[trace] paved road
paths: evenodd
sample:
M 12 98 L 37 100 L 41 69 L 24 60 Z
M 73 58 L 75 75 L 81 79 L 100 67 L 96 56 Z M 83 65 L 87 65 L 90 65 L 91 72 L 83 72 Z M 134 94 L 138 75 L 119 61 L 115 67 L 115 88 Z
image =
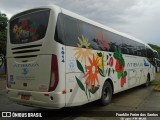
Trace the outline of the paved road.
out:
M 85 105 L 79 107 L 69 108 L 58 110 L 50 110 L 38 108 L 27 107 L 15 104 L 8 100 L 5 93 L 5 85 L 6 81 L 1 79 L 0 82 L 0 111 L 21 111 L 36 112 L 41 111 L 52 112 L 54 116 L 55 115 L 59 114 L 59 115 L 63 114 L 62 115 L 62 117 L 58 117 L 57 119 L 63 119 L 68 120 L 72 119 L 77 120 L 81 120 L 82 118 L 88 120 L 92 119 L 97 120 L 95 119 L 100 119 L 104 120 L 105 118 L 99 116 L 97 117 L 92 117 L 91 119 L 92 114 L 87 116 L 91 116 L 89 117 L 84 117 L 85 111 L 97 111 L 93 113 L 97 113 L 111 111 L 160 111 L 160 92 L 157 92 L 153 91 L 153 86 L 150 86 L 146 88 L 142 86 L 137 87 L 123 92 L 117 94 L 113 96 L 113 100 L 112 101 L 108 106 L 102 107 L 96 102 L 95 102 Z M 111 119 L 115 119 L 120 120 L 120 118 L 109 118 Z M 82 111 L 80 113 L 74 112 L 77 111 L 80 110 Z M 151 118 L 147 118 L 147 120 L 151 119 L 152 120 L 154 119 L 150 117 Z M 160 118 L 153 118 L 159 120 Z M 63 115 L 65 112 L 67 114 Z

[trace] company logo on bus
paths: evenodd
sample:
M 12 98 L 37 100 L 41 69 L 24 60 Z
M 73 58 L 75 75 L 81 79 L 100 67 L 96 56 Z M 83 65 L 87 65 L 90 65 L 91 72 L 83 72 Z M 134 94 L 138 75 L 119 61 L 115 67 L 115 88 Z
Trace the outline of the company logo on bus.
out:
M 149 62 L 148 64 L 147 62 L 144 58 L 144 66 L 149 66 Z
M 23 68 L 27 67 L 25 68 L 30 67 L 39 67 L 39 64 L 38 63 L 34 63 L 32 64 L 15 64 L 14 67 L 18 68 L 21 67 L 25 67 Z
M 22 68 L 22 73 L 23 75 L 27 75 L 29 71 L 28 68 Z

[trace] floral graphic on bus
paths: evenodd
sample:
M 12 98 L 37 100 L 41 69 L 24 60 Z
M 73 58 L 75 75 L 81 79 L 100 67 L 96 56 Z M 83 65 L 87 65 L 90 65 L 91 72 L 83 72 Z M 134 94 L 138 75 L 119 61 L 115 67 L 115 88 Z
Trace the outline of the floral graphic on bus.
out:
M 125 66 L 125 62 L 123 57 L 121 53 L 119 52 L 115 52 L 114 54 L 114 58 L 116 59 L 115 71 L 116 69 L 118 79 L 121 79 L 121 87 L 123 87 L 126 82 L 127 71 L 124 71 Z
M 114 60 L 112 56 L 109 58 L 109 66 L 112 67 L 113 67 Z
M 37 29 L 38 27 L 36 23 L 32 23 L 31 21 L 24 20 L 14 25 L 13 30 L 14 35 L 15 33 L 15 39 L 18 40 L 22 39 L 31 38 L 32 41 L 33 39 L 33 41 L 38 39 Z
M 22 27 L 18 27 L 17 23 L 16 25 L 14 25 L 13 29 L 13 33 L 15 33 L 15 36 L 17 40 L 19 40 L 21 36 L 21 33 Z
M 93 59 L 89 58 L 88 59 L 90 63 L 90 65 L 86 66 L 87 72 L 83 77 L 84 78 L 86 78 L 86 82 L 85 80 L 86 86 L 87 84 L 92 91 L 93 86 L 95 88 L 97 83 L 98 84 L 99 84 L 98 77 L 98 58 L 97 57 L 95 58 L 93 53 Z
M 110 48 L 108 40 L 106 36 L 101 32 L 100 34 L 99 32 L 98 39 L 98 43 L 101 49 L 104 50 L 109 50 Z
M 104 52 L 100 51 L 98 51 L 95 53 L 94 54 L 92 50 L 89 49 L 81 48 L 76 48 L 72 49 L 75 51 L 74 57 L 75 55 L 77 67 L 83 74 L 82 80 L 81 80 L 75 76 L 75 78 L 80 89 L 86 93 L 87 99 L 92 96 L 89 94 L 95 94 L 98 90 L 100 86 L 99 81 L 99 75 L 102 77 L 110 77 L 115 73 L 117 73 L 117 77 L 119 81 L 120 79 L 120 86 L 123 87 L 126 82 L 126 79 L 127 73 L 124 68 L 125 68 L 125 62 L 121 52 L 116 52 L 113 54 L 108 52 L 104 57 Z M 80 46 L 79 47 L 83 47 L 83 45 L 87 48 L 91 44 L 88 44 L 88 40 L 82 35 L 82 39 L 78 38 L 80 43 L 76 45 Z M 103 48 L 101 49 L 109 49 L 108 41 L 107 43 L 106 41 L 107 47 L 102 46 L 103 43 L 99 45 Z M 104 41 L 103 34 L 101 34 L 101 39 L 98 40 L 102 41 L 100 40 Z M 105 66 L 107 67 L 104 67 Z
M 27 21 L 25 19 L 24 21 L 22 21 L 21 25 L 24 29 L 27 25 Z
M 77 46 L 81 48 L 90 48 L 90 44 L 87 39 L 88 38 L 85 38 L 82 34 L 82 38 L 79 38 L 78 36 L 79 43 L 77 43 Z
M 85 66 L 86 70 L 85 72 L 84 68 L 81 63 L 77 60 L 76 61 L 78 69 L 84 74 L 83 77 L 85 79 L 85 83 L 84 84 L 83 84 L 81 80 L 75 76 L 77 83 L 81 90 L 85 92 L 88 100 L 88 97 L 92 97 L 90 95 L 91 92 L 92 94 L 96 93 L 99 88 L 99 81 L 98 76 L 99 72 L 98 63 L 98 58 L 94 56 L 96 55 L 92 54 L 92 58 L 88 58 L 89 61 L 89 65 Z M 85 84 L 85 86 L 83 85 Z
M 78 48 L 74 48 L 75 52 L 76 50 L 75 56 L 77 60 L 81 60 L 80 61 L 85 63 L 86 66 L 86 59 L 89 58 L 90 55 L 92 55 L 92 51 L 89 49 Z
M 104 76 L 108 75 L 106 76 L 110 76 L 112 72 L 114 75 L 115 69 L 112 67 L 114 67 L 113 64 L 114 66 L 114 61 L 113 54 L 109 53 L 106 55 L 106 59 L 107 63 L 106 61 L 107 66 L 106 75 Z
M 100 68 L 103 72 L 104 70 L 104 66 L 107 66 L 104 64 L 106 61 L 104 58 L 104 54 L 103 56 L 102 52 L 97 52 L 97 55 L 96 55 L 98 59 L 99 63 L 98 61 L 99 70 Z

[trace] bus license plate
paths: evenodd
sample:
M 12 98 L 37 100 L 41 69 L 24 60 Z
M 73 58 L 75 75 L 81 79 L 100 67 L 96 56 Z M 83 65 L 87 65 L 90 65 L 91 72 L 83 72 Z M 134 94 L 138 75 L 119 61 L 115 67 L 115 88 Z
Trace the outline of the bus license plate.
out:
M 28 95 L 21 95 L 21 99 L 24 100 L 29 100 L 30 98 L 30 96 Z

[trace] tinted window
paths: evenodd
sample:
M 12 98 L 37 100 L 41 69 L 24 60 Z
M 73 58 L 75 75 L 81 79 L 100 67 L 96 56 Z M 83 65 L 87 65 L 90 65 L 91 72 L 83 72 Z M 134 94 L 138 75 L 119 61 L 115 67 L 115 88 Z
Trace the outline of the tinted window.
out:
M 55 33 L 55 40 L 60 43 L 63 44 L 65 44 L 65 41 L 63 27 L 63 16 L 64 15 L 60 14 L 58 16 L 56 28 Z
M 151 63 L 152 64 L 154 65 L 155 64 L 153 60 L 154 60 L 154 54 L 152 50 L 148 47 L 146 49 L 147 53 L 147 57 L 148 59 Z
M 65 16 L 63 20 L 64 25 L 63 26 L 64 33 L 65 37 L 65 41 L 66 45 L 71 46 L 78 46 L 78 41 L 79 43 L 78 38 L 79 36 L 80 38 L 78 27 L 77 20 L 73 18 L 66 16 Z
M 100 29 L 97 27 L 87 23 L 80 21 L 79 20 L 79 25 L 81 37 L 82 39 L 82 36 L 87 40 L 90 45 L 89 44 L 89 48 L 98 49 L 100 49 L 100 47 L 98 43 L 98 34 L 100 33 Z
M 130 44 L 130 40 L 128 38 L 122 37 L 122 43 L 121 47 L 122 53 L 127 54 L 132 54 L 132 51 L 131 53 L 132 49 L 132 48 Z
M 142 54 L 141 51 L 142 53 L 141 48 L 141 44 L 137 42 L 136 41 L 137 53 L 138 56 L 142 56 Z
M 121 36 L 118 35 L 108 31 L 106 33 L 108 36 L 109 43 L 110 47 L 109 51 L 112 52 L 114 52 L 121 51 L 121 47 L 122 41 Z
M 21 44 L 25 43 L 32 42 L 42 39 L 45 36 L 48 24 L 50 10 L 45 10 L 47 11 L 35 11 L 37 12 L 27 14 L 14 19 L 10 22 L 10 37 L 11 43 L 16 44 Z
M 111 32 L 106 30 L 104 30 L 95 26 L 76 19 L 62 14 L 59 14 L 59 16 L 57 22 L 56 30 L 55 35 L 55 40 L 60 43 L 70 46 L 86 48 L 90 48 L 100 50 L 108 51 L 113 52 L 117 52 L 119 51 L 123 53 L 124 54 L 143 56 L 145 57 L 146 55 L 146 49 L 144 45 L 135 41 L 131 40 L 127 38 Z M 150 56 L 150 52 L 149 51 L 148 56 Z
M 131 55 L 136 55 L 136 46 L 135 41 L 129 39 L 129 40 L 128 43 L 129 41 L 128 47 L 130 56 Z
M 142 43 L 141 46 L 141 51 L 142 57 L 146 57 L 146 49 L 144 45 Z
M 132 40 L 130 40 L 129 44 L 130 42 L 130 45 L 131 49 L 132 47 L 131 54 L 131 55 L 137 55 L 137 49 L 136 42 Z M 134 54 L 132 54 L 132 53 L 133 53 Z
M 154 55 L 152 50 L 151 49 L 147 47 L 147 58 L 153 58 L 153 54 Z

